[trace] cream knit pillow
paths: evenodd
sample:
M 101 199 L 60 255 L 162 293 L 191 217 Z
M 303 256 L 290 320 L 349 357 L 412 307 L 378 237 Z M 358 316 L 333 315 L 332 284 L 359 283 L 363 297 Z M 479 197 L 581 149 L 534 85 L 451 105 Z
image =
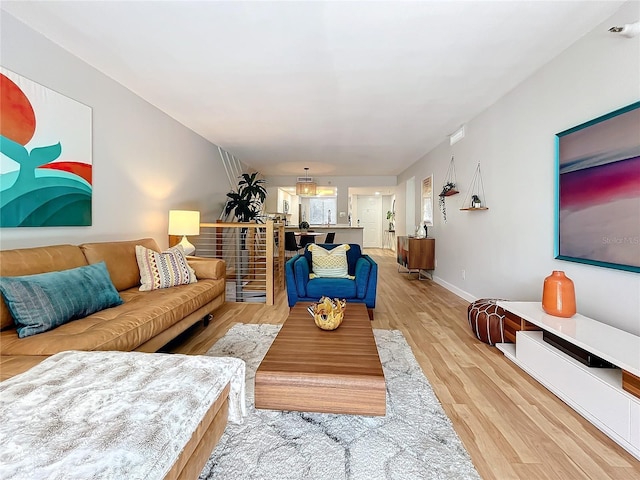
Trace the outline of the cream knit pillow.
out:
M 312 255 L 312 269 L 313 273 L 309 274 L 309 278 L 315 278 L 319 277 L 326 278 L 354 278 L 348 275 L 348 266 L 346 252 L 350 248 L 348 244 L 343 244 L 336 247 L 331 250 L 327 250 L 317 244 L 311 244 L 308 248 Z

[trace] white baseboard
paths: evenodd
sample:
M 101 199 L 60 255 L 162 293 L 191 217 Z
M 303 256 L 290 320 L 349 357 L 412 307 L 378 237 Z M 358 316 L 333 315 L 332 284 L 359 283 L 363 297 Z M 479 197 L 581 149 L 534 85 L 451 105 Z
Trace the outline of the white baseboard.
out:
M 470 302 L 474 302 L 477 298 L 469 293 L 461 289 L 437 276 L 433 276 L 433 281 L 438 284 L 460 297 Z

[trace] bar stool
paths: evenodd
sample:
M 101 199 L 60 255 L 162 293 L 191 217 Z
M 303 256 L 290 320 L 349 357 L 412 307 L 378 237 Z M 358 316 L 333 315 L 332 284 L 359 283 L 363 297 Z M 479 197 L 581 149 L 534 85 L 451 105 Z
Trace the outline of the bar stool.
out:
M 294 232 L 285 232 L 285 253 L 288 252 L 294 252 L 298 253 L 301 247 L 297 244 L 295 234 Z

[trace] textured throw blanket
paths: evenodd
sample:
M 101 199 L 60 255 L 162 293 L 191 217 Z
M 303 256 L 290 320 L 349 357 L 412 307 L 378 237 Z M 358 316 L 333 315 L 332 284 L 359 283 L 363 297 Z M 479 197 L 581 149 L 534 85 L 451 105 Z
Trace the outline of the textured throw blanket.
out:
M 56 354 L 27 372 L 0 383 L 0 479 L 161 479 L 169 471 L 205 414 L 230 381 L 229 421 L 240 424 L 245 414 L 245 363 L 241 359 L 129 352 L 74 352 Z

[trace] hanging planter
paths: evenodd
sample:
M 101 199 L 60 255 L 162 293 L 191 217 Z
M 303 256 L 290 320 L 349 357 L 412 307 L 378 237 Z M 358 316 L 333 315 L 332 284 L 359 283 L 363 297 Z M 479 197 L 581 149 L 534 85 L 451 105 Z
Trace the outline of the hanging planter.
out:
M 478 164 L 469 189 L 462 204 L 463 206 L 460 210 L 468 211 L 477 210 L 489 210 L 486 206 L 486 200 L 479 163 Z
M 444 223 L 448 222 L 447 221 L 446 214 L 446 205 L 445 198 L 459 193 L 456 187 L 455 171 L 454 160 L 454 156 L 452 156 L 450 162 L 449 167 L 446 174 L 445 182 L 439 195 L 439 202 L 440 210 L 442 214 Z
M 456 188 L 455 168 L 454 161 L 454 156 L 452 156 L 450 162 L 445 178 L 445 182 L 439 195 L 441 197 L 451 196 L 460 193 Z

